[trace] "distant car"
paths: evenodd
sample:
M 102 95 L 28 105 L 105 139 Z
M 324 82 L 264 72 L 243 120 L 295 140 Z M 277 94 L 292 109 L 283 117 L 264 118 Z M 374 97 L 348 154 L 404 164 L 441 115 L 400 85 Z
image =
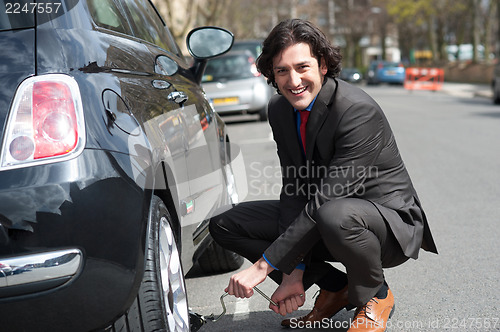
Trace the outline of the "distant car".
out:
M 363 77 L 359 69 L 355 68 L 343 68 L 340 73 L 340 79 L 341 79 L 347 82 L 353 83 L 357 83 L 361 82 Z
M 498 62 L 495 67 L 494 72 L 492 84 L 493 98 L 493 103 L 498 105 L 499 103 L 500 105 L 500 62 Z
M 367 84 L 378 84 L 382 83 L 397 84 L 404 84 L 405 76 L 405 68 L 403 64 L 398 62 L 378 61 L 373 61 L 370 65 L 368 70 L 367 77 Z
M 202 86 L 217 113 L 221 114 L 258 114 L 261 121 L 267 120 L 267 107 L 269 100 L 274 92 L 274 88 L 267 84 L 267 80 L 256 70 L 255 57 L 248 51 L 232 51 L 226 54 L 208 61 L 206 69 L 202 79 Z
M 232 166 L 235 150 L 230 148 L 226 126 L 205 97 L 200 85 L 207 59 L 229 51 L 234 37 L 228 30 L 212 27 L 197 28 L 188 35 L 187 46 L 195 60 L 192 67 L 186 62 L 169 31 L 150 0 L 93 0 L 44 2 L 0 0 L 1 15 L 0 24 L 0 264 L 0 324 L 3 331 L 190 331 L 190 322 L 184 276 L 196 261 L 212 270 L 238 268 L 244 260 L 216 246 L 209 235 L 208 220 L 216 210 L 232 205 L 238 200 Z
M 232 51 L 242 51 L 246 50 L 251 52 L 254 57 L 254 58 L 258 58 L 262 51 L 262 41 L 260 40 L 235 40 L 234 45 L 233 43 Z

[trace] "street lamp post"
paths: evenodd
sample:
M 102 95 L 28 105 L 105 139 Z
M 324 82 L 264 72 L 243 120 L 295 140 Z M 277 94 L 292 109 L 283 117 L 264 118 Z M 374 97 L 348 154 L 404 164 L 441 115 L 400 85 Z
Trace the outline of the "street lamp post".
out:
M 379 42 L 380 53 L 377 54 L 378 61 L 379 60 L 385 60 L 386 56 L 386 53 L 385 40 L 387 32 L 386 30 L 385 13 L 384 9 L 383 9 L 379 7 L 372 7 L 369 11 L 377 17 L 378 32 Z

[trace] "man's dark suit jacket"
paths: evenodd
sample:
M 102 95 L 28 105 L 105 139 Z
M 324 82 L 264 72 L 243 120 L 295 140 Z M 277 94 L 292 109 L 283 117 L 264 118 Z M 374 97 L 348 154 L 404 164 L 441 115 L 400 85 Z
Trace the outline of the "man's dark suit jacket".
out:
M 295 111 L 289 102 L 281 95 L 274 96 L 269 103 L 269 120 L 277 146 L 278 154 L 281 163 L 283 187 L 280 196 L 280 209 L 281 213 L 280 228 L 281 235 L 265 252 L 266 258 L 281 271 L 289 274 L 307 255 L 319 238 L 318 230 L 315 226 L 314 215 L 321 205 L 330 200 L 348 197 L 364 199 L 373 203 L 385 219 L 407 257 L 416 259 L 420 248 L 438 253 L 417 195 L 400 155 L 391 129 L 386 118 L 378 104 L 362 90 L 345 82 L 331 78 L 326 78 L 323 86 L 315 102 L 308 120 L 306 132 L 306 156 L 303 155 L 297 131 Z

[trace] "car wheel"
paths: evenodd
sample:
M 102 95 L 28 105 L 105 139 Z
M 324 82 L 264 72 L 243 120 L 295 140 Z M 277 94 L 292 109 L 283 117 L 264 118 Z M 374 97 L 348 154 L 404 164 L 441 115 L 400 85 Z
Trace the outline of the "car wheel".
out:
M 500 104 L 500 81 L 499 83 L 496 79 L 495 82 L 493 84 L 493 103 L 497 105 Z
M 153 196 L 149 233 L 147 253 L 144 276 L 136 299 L 127 313 L 114 324 L 114 329 L 122 331 L 190 331 L 187 297 L 185 282 L 180 259 L 180 253 L 173 233 L 170 214 L 162 201 L 158 197 Z
M 242 266 L 244 262 L 244 258 L 238 254 L 227 250 L 223 248 L 213 241 L 200 257 L 198 260 L 198 263 L 203 272 L 209 274 L 216 273 L 220 273 L 233 271 L 238 269 Z
M 260 110 L 259 111 L 259 120 L 262 121 L 266 121 L 268 120 L 268 116 L 267 107 L 265 107 Z

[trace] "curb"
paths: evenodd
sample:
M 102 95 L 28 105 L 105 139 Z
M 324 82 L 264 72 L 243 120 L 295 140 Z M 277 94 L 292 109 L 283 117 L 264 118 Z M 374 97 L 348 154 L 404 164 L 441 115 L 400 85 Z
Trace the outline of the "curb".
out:
M 476 97 L 492 99 L 493 95 L 491 89 L 488 85 L 476 84 L 457 83 L 445 82 L 441 91 L 449 94 L 454 96 L 471 98 Z

